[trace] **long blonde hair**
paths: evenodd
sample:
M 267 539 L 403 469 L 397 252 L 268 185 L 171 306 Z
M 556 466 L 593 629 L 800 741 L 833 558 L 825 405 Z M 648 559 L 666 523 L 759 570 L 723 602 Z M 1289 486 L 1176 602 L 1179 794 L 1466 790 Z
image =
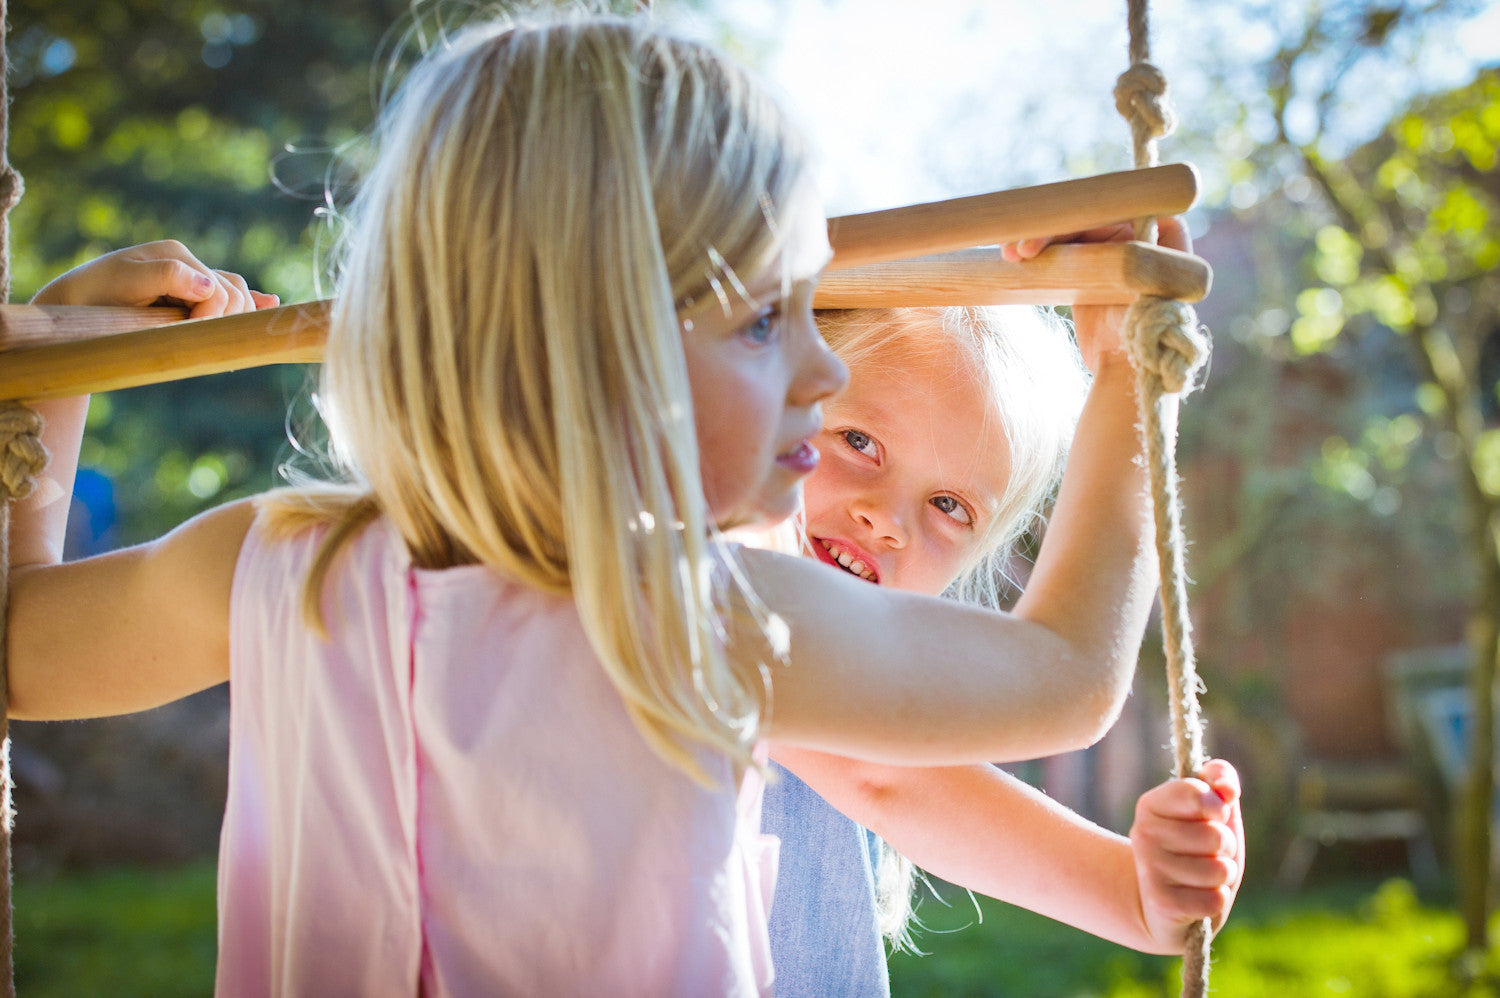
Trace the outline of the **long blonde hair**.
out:
M 861 371 L 878 370 L 898 342 L 905 355 L 956 357 L 965 375 L 976 377 L 988 398 L 987 417 L 999 421 L 1009 448 L 1007 485 L 969 564 L 945 593 L 954 599 L 998 607 L 1004 588 L 1020 588 L 1010 564 L 1025 536 L 1041 523 L 1046 507 L 1059 483 L 1089 378 L 1062 318 L 1050 311 L 1026 306 L 998 307 L 917 307 L 890 309 L 819 310 L 816 320 L 826 340 L 857 381 Z M 919 874 L 911 862 L 881 840 L 876 875 L 878 915 L 882 932 L 894 950 L 918 951 L 912 938 L 912 892 Z
M 315 616 L 322 582 L 344 541 L 379 514 L 394 523 L 420 567 L 482 563 L 538 589 L 572 595 L 595 651 L 642 733 L 664 758 L 703 779 L 691 746 L 708 745 L 746 765 L 767 695 L 764 676 L 732 668 L 724 652 L 715 588 L 739 585 L 735 571 L 720 572 L 702 487 L 692 407 L 677 317 L 679 303 L 707 299 L 726 271 L 757 274 L 778 258 L 785 232 L 774 213 L 800 196 L 810 175 L 803 143 L 778 106 L 746 72 L 704 45 L 664 35 L 643 19 L 574 14 L 542 20 L 470 26 L 415 68 L 381 119 L 378 156 L 352 207 L 319 395 L 334 454 L 350 485 L 342 489 L 283 490 L 270 504 L 272 525 L 291 531 L 312 521 L 334 524 L 306 593 Z

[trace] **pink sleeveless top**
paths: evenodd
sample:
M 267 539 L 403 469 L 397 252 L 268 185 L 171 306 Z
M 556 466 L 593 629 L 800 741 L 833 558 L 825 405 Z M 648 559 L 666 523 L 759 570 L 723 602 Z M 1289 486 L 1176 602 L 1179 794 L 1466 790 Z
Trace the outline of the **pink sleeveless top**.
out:
M 478 566 L 431 572 L 411 568 L 402 541 L 383 520 L 364 530 L 339 559 L 323 597 L 332 640 L 322 641 L 301 622 L 300 596 L 321 532 L 270 542 L 256 521 L 240 553 L 231 602 L 231 731 L 229 791 L 220 849 L 218 996 L 389 996 L 752 995 L 769 993 L 771 974 L 764 921 L 774 880 L 774 843 L 759 837 L 759 780 L 752 775 L 736 790 L 707 791 L 657 758 L 636 731 L 591 650 L 570 600 L 539 593 Z M 725 788 L 735 787 L 728 759 L 703 753 L 701 764 Z

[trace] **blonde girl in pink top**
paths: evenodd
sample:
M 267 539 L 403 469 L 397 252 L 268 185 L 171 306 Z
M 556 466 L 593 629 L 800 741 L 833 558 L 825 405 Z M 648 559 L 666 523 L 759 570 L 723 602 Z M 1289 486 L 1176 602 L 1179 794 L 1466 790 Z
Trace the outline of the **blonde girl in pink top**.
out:
M 231 787 L 221 852 L 220 995 L 768 994 L 764 910 L 771 855 L 753 835 L 758 750 L 765 740 L 889 764 L 942 765 L 1038 756 L 1090 744 L 1110 725 L 1126 693 L 1154 588 L 1129 371 L 1112 362 L 1096 375 L 1049 531 L 1026 594 L 1008 614 L 879 587 L 800 557 L 734 548 L 717 531 L 787 518 L 816 462 L 822 405 L 846 380 L 812 321 L 812 287 L 830 254 L 804 142 L 753 78 L 714 50 L 665 35 L 647 20 L 567 16 L 553 21 L 477 24 L 448 39 L 413 71 L 380 123 L 378 154 L 351 210 L 319 399 L 344 477 L 220 507 L 143 546 L 71 564 L 54 564 L 83 402 L 49 405 L 55 464 L 36 501 L 16 511 L 9 692 L 16 717 L 69 719 L 145 709 L 227 680 L 232 684 Z M 42 300 L 98 298 L 110 258 L 43 291 Z M 1118 357 L 1114 329 L 1080 322 L 1084 342 Z

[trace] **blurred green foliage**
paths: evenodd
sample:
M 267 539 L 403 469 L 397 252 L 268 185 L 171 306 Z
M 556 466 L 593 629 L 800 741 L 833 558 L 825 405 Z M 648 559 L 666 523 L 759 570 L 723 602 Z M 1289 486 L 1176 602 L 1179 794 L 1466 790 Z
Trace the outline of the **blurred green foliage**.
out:
M 1417 104 L 1390 124 L 1384 133 L 1341 166 L 1324 160 L 1315 148 L 1306 150 L 1310 162 L 1348 209 L 1348 217 L 1317 231 L 1313 267 L 1324 286 L 1307 288 L 1298 298 L 1299 317 L 1292 327 L 1293 341 L 1304 354 L 1327 349 L 1344 324 L 1364 315 L 1397 332 L 1440 322 L 1452 329 L 1455 342 L 1450 364 L 1477 362 L 1476 342 L 1491 333 L 1490 314 L 1470 306 L 1487 300 L 1492 291 L 1470 286 L 1487 284 L 1500 260 L 1500 186 L 1495 169 L 1500 149 L 1500 71 L 1491 70 L 1468 85 Z
M 243 273 L 254 287 L 278 293 L 287 303 L 316 297 L 330 227 L 319 210 L 347 196 L 350 178 L 339 158 L 372 122 L 381 75 L 376 57 L 389 33 L 412 23 L 406 0 L 80 0 L 11 0 L 10 14 L 11 159 L 26 179 L 26 195 L 12 214 L 13 293 L 22 300 L 52 276 L 105 251 L 152 239 L 177 238 L 210 265 Z M 273 368 L 114 393 L 95 399 L 81 459 L 113 480 L 121 519 L 113 539 L 127 543 L 157 534 L 204 507 L 275 485 L 275 465 L 294 454 L 285 428 L 289 403 L 307 397 L 305 371 Z
M 168 236 L 184 241 L 209 263 L 244 273 L 254 285 L 298 301 L 313 292 L 314 259 L 309 223 L 323 196 L 333 151 L 347 145 L 373 119 L 372 59 L 381 39 L 409 6 L 402 0 L 325 0 L 314 5 L 288 0 L 69 0 L 16 0 L 10 4 L 11 159 L 27 179 L 27 195 L 12 215 L 15 291 L 26 295 L 59 271 L 108 249 Z
M 1407 6 L 1335 0 L 1296 11 L 1278 27 L 1277 49 L 1263 62 L 1270 138 L 1251 148 L 1235 207 L 1262 225 L 1277 219 L 1304 241 L 1303 272 L 1283 285 L 1282 304 L 1261 313 L 1273 319 L 1247 337 L 1327 391 L 1320 411 L 1307 411 L 1303 468 L 1262 522 L 1314 524 L 1337 559 L 1284 558 L 1286 579 L 1301 581 L 1308 602 L 1330 615 L 1362 602 L 1369 617 L 1400 624 L 1379 637 L 1395 647 L 1446 644 L 1467 636 L 1472 652 L 1471 688 L 1491 703 L 1500 636 L 1500 345 L 1500 231 L 1493 222 L 1500 207 L 1500 68 L 1481 69 L 1465 86 L 1406 98 L 1382 125 L 1361 119 L 1372 95 L 1412 72 L 1422 52 L 1482 6 L 1472 0 L 1440 0 Z M 1481 712 L 1468 800 L 1443 787 L 1455 836 L 1465 934 L 1458 943 L 1476 958 L 1489 954 L 1492 751 Z M 1265 561 L 1263 548 L 1242 562 Z M 1253 614 L 1263 624 L 1278 616 Z

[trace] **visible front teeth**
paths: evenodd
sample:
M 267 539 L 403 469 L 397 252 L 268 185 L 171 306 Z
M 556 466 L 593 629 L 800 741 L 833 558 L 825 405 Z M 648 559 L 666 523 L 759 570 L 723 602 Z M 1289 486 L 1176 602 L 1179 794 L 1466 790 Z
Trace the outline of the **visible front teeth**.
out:
M 872 582 L 876 581 L 873 570 L 864 564 L 862 560 L 856 560 L 846 552 L 835 550 L 832 544 L 826 541 L 819 541 L 822 545 L 834 558 L 840 566 L 859 577 Z

